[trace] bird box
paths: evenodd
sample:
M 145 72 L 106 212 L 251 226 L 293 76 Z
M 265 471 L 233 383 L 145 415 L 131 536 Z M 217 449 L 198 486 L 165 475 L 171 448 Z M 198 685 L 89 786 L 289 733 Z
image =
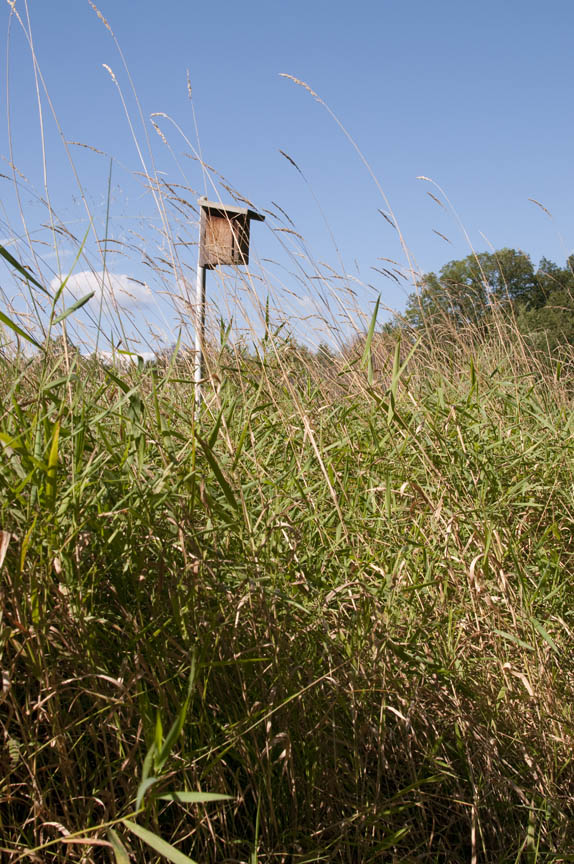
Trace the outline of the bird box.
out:
M 200 233 L 199 266 L 209 270 L 220 265 L 247 265 L 249 261 L 249 248 L 250 224 L 251 220 L 264 221 L 265 217 L 250 209 L 234 206 L 223 205 L 217 202 L 212 202 L 203 197 L 198 200 L 200 207 Z

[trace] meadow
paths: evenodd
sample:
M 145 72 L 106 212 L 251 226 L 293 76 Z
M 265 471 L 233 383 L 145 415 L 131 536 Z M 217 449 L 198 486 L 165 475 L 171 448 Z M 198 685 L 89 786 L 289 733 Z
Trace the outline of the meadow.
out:
M 574 355 L 568 342 L 551 351 L 526 339 L 510 304 L 498 297 L 482 318 L 398 319 L 386 328 L 346 290 L 345 274 L 332 274 L 338 289 L 322 305 L 359 324 L 343 340 L 325 320 L 326 345 L 306 347 L 273 285 L 243 269 L 229 298 L 249 336 L 238 338 L 229 319 L 209 322 L 202 405 L 195 407 L 192 300 L 180 297 L 195 267 L 195 243 L 179 230 L 196 216 L 194 190 L 137 169 L 161 216 L 155 255 L 132 239 L 122 249 L 147 266 L 156 296 L 172 293 L 181 325 L 182 339 L 149 362 L 133 335 L 137 322 L 115 302 L 113 276 L 123 244 L 111 237 L 112 159 L 101 225 L 79 186 L 87 235 L 75 237 L 54 210 L 47 189 L 34 197 L 13 163 L 1 181 L 12 183 L 24 227 L 0 245 L 3 282 L 0 309 L 0 769 L 0 854 L 7 864 L 22 862 L 157 862 L 403 864 L 574 862 L 574 537 Z M 275 235 L 297 245 L 296 288 L 308 299 L 328 282 L 285 213 L 275 207 Z M 192 158 L 222 196 L 244 203 L 202 159 Z M 42 209 L 42 238 L 26 228 L 25 196 Z M 94 290 L 73 300 L 66 285 L 76 267 Z M 80 337 L 87 320 L 93 337 L 90 351 Z M 134 278 L 131 289 L 145 299 L 146 285 Z M 53 260 L 73 245 L 73 259 Z
M 502 314 L 485 331 L 444 332 L 410 341 L 370 332 L 356 346 L 324 363 L 270 331 L 251 353 L 212 343 L 209 355 L 210 382 L 201 412 L 195 412 L 190 356 L 174 354 L 167 362 L 119 367 L 83 356 L 62 340 L 35 354 L 2 352 L 0 515 L 2 531 L 2 777 L 0 789 L 1 846 L 7 861 L 394 861 L 570 861 L 574 856 L 572 797 L 572 572 L 573 465 L 571 362 L 543 363 L 528 350 Z

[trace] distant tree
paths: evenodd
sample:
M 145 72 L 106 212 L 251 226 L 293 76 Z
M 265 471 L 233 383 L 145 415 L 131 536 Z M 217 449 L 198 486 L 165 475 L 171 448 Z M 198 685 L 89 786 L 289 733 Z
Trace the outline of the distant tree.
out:
M 566 344 L 574 345 L 574 254 L 562 268 L 543 256 L 536 271 L 529 256 L 513 249 L 503 249 L 493 253 L 481 253 L 447 263 L 438 274 L 430 273 L 422 278 L 417 291 L 409 296 L 404 318 L 409 325 L 416 329 L 435 327 L 440 323 L 447 323 L 459 330 L 469 324 L 480 324 L 487 321 L 495 300 L 501 308 L 513 312 L 519 330 L 533 347 L 553 352 L 560 346 Z
M 574 260 L 571 255 L 563 269 L 546 258 L 541 259 L 536 275 L 538 290 L 532 297 L 532 302 L 524 304 L 517 309 L 517 321 L 521 332 L 534 347 L 554 353 L 559 347 L 566 344 L 574 345 L 574 273 L 572 269 Z
M 438 276 L 434 273 L 426 274 L 417 285 L 417 291 L 409 296 L 404 316 L 408 324 L 417 329 L 424 327 L 433 327 L 445 322 L 461 327 L 469 323 L 478 321 L 482 316 L 487 306 L 486 291 L 481 281 L 473 276 L 467 280 L 461 277 L 462 263 L 453 261 L 441 269 Z
M 531 309 L 523 308 L 518 311 L 517 318 L 519 329 L 533 347 L 553 353 L 562 346 L 567 344 L 574 345 L 574 299 L 572 293 L 565 289 L 557 289 L 552 292 L 547 301 L 543 306 Z
M 438 274 L 430 273 L 423 277 L 416 292 L 410 295 L 406 308 L 405 317 L 408 323 L 416 328 L 446 320 L 457 327 L 480 322 L 494 299 L 501 301 L 526 302 L 538 289 L 535 271 L 529 256 L 513 249 L 504 249 L 492 253 L 481 253 L 447 263 Z
M 489 293 L 501 300 L 530 303 L 539 290 L 535 270 L 529 255 L 523 252 L 512 249 L 504 248 L 493 253 L 481 253 L 477 256 L 479 260 L 481 269 L 486 279 Z

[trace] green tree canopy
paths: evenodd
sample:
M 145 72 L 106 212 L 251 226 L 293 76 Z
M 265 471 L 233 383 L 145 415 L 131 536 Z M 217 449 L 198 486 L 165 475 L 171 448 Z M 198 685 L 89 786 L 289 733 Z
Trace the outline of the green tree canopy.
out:
M 562 268 L 543 256 L 536 271 L 529 256 L 520 251 L 505 248 L 493 253 L 481 253 L 447 263 L 438 274 L 430 273 L 421 278 L 417 291 L 410 295 L 404 316 L 408 324 L 416 329 L 427 328 L 435 329 L 438 325 L 446 323 L 459 329 L 470 324 L 480 324 L 487 321 L 495 302 L 503 309 L 512 310 L 520 332 L 534 348 L 553 352 L 565 344 L 574 345 L 574 255 L 570 256 Z
M 463 259 L 451 261 L 442 267 L 438 275 L 431 273 L 424 276 L 418 287 L 418 291 L 410 295 L 405 314 L 408 323 L 416 327 L 446 319 L 458 327 L 481 320 L 493 300 L 508 301 L 533 302 L 539 290 L 535 271 L 529 256 L 517 250 L 506 248 L 493 253 L 481 253 L 470 255 Z

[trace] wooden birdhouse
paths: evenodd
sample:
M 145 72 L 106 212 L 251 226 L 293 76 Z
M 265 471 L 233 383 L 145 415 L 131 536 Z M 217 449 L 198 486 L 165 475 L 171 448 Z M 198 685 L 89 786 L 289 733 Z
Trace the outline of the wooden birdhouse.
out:
M 250 226 L 251 220 L 264 221 L 265 217 L 250 209 L 235 206 L 223 205 L 217 202 L 212 202 L 203 197 L 198 200 L 201 212 L 200 226 L 199 266 L 209 270 L 221 265 L 247 265 L 249 261 L 249 248 Z

